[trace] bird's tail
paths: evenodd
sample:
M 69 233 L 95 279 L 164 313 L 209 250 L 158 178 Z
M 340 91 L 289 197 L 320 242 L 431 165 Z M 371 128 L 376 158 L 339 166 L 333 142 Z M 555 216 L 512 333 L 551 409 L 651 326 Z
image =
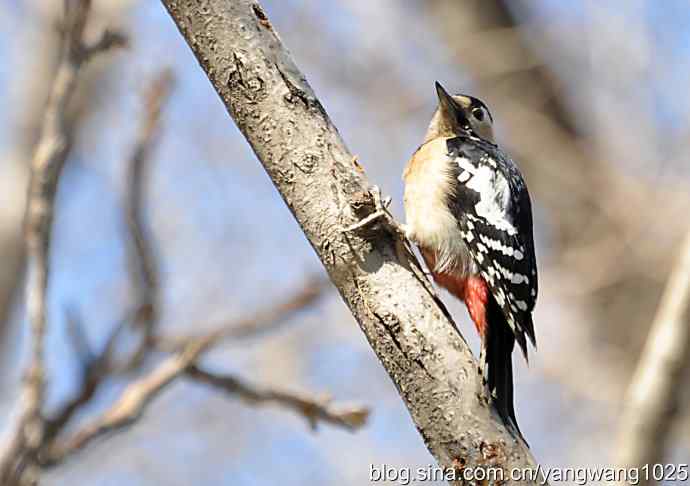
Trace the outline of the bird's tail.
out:
M 482 346 L 483 364 L 482 368 L 484 379 L 495 407 L 507 427 L 524 441 L 522 434 L 517 423 L 514 408 L 513 384 L 512 354 L 515 344 L 515 337 L 500 307 L 491 295 L 488 302 L 487 315 L 487 327 Z

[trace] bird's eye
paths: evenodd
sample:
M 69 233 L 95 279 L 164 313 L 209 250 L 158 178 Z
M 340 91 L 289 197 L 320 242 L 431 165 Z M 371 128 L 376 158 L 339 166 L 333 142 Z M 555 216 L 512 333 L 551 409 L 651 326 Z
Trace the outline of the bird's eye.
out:
M 473 116 L 479 121 L 483 121 L 484 119 L 484 111 L 480 108 L 476 108 L 472 110 L 472 112 Z

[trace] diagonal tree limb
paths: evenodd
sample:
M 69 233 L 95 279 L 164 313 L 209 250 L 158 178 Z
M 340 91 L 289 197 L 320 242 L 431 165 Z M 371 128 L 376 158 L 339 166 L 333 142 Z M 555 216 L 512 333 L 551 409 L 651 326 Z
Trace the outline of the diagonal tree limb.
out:
M 65 0 L 65 41 L 45 112 L 41 133 L 31 165 L 31 174 L 27 199 L 25 236 L 28 272 L 26 287 L 27 312 L 31 330 L 30 360 L 22 392 L 22 410 L 16 429 L 0 457 L 0 484 L 11 484 L 37 481 L 39 470 L 37 466 L 37 454 L 43 440 L 44 424 L 42 413 L 45 384 L 44 351 L 44 336 L 46 331 L 47 305 L 46 293 L 49 275 L 49 257 L 55 197 L 58 182 L 68 154 L 70 136 L 66 121 L 66 110 L 75 91 L 80 69 L 95 54 L 124 43 L 123 36 L 107 33 L 93 46 L 85 45 L 83 38 L 84 29 L 87 22 L 90 5 L 89 0 Z
M 496 413 L 480 397 L 481 384 L 475 359 L 454 325 L 444 314 L 403 255 L 391 234 L 382 225 L 357 234 L 342 231 L 374 210 L 369 184 L 353 163 L 353 158 L 310 87 L 284 47 L 261 6 L 253 0 L 162 0 L 164 4 L 233 118 L 283 197 L 397 388 L 429 450 L 441 466 L 452 469 L 497 466 L 507 471 L 513 468 L 535 468 L 536 464 L 524 444 L 511 436 Z
M 652 466 L 662 462 L 673 422 L 678 412 L 684 373 L 690 363 L 690 232 L 688 232 L 679 257 L 667 284 L 642 355 L 628 390 L 620 426 L 617 451 L 617 462 L 620 466 L 640 468 L 646 465 Z

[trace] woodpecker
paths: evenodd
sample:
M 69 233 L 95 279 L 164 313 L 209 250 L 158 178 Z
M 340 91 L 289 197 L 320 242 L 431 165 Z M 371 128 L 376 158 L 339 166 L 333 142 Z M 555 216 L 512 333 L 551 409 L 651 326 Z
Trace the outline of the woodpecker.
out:
M 467 95 L 450 95 L 437 81 L 436 86 L 439 103 L 428 128 L 424 142 L 414 154 L 404 170 L 404 206 L 406 218 L 405 231 L 407 238 L 417 245 L 436 283 L 465 303 L 482 342 L 480 361 L 484 384 L 488 389 L 490 398 L 507 427 L 522 437 L 514 412 L 512 354 L 516 340 L 528 360 L 527 339 L 536 347 L 532 315 L 537 296 L 537 270 L 534 249 L 531 204 L 527 188 L 517 165 L 495 144 L 492 127 L 493 119 L 486 105 L 478 99 Z

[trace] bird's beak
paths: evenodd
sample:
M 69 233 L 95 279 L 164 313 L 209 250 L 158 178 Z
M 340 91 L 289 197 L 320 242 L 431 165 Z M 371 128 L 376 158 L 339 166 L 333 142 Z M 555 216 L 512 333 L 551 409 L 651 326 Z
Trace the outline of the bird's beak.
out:
M 465 126 L 468 123 L 464 111 L 457 101 L 452 97 L 437 80 L 435 84 L 439 102 L 439 106 L 444 116 L 449 120 L 453 121 L 461 126 Z
M 442 85 L 437 81 L 436 81 L 435 85 L 440 105 L 446 108 L 451 108 L 456 104 L 452 97 L 448 93 Z

